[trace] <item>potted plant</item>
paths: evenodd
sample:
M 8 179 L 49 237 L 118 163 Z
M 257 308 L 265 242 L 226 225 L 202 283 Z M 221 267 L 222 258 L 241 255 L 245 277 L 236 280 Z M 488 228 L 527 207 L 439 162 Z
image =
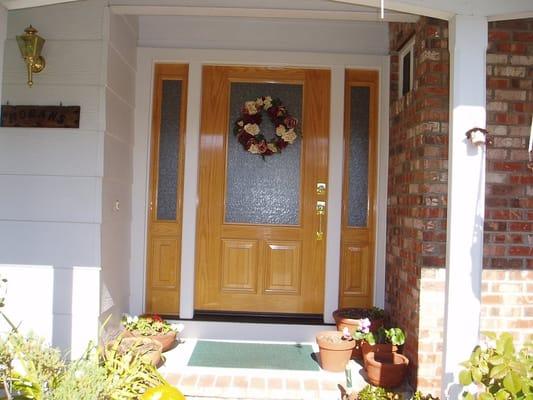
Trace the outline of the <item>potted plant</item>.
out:
M 348 328 L 351 333 L 353 333 L 361 328 L 361 321 L 367 319 L 370 321 L 370 332 L 376 332 L 384 323 L 385 313 L 383 309 L 376 307 L 371 308 L 342 308 L 338 309 L 333 312 L 333 317 L 335 320 L 337 326 L 337 330 L 342 331 L 345 327 Z
M 409 361 L 404 355 L 395 352 L 383 353 L 376 353 L 372 351 L 364 355 L 366 373 L 369 382 L 374 385 L 385 388 L 394 388 L 400 386 L 404 380 L 408 369 Z
M 370 332 L 364 336 L 364 340 L 361 345 L 362 349 L 363 359 L 368 352 L 380 353 L 387 353 L 398 352 L 405 342 L 406 337 L 405 334 L 401 328 L 391 328 L 387 329 L 380 327 L 377 332 L 374 333 Z M 366 367 L 366 359 L 365 361 L 365 369 Z
M 148 337 L 161 343 L 163 352 L 168 351 L 174 342 L 175 342 L 177 334 L 183 329 L 183 324 L 170 324 L 158 315 L 154 314 L 155 315 L 145 315 L 132 317 L 126 314 L 122 319 L 122 323 L 127 333 L 128 334 L 135 337 Z
M 333 372 L 339 372 L 344 371 L 346 365 L 350 359 L 353 349 L 355 345 L 355 341 L 346 329 L 344 332 L 336 331 L 322 331 L 317 334 L 316 339 L 319 349 L 320 362 L 322 369 Z
M 136 337 L 135 335 L 130 337 L 120 337 L 112 341 L 107 344 L 107 349 L 116 351 L 121 354 L 133 353 L 137 355 L 147 362 L 157 368 L 162 362 L 162 344 L 158 341 L 146 336 Z

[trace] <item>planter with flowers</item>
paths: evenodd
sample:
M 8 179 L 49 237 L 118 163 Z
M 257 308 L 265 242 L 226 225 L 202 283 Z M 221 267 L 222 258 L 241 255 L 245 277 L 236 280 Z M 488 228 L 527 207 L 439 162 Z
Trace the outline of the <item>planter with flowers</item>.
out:
M 317 334 L 316 339 L 319 349 L 320 362 L 322 369 L 333 372 L 340 372 L 345 370 L 346 365 L 350 359 L 353 349 L 355 345 L 355 341 L 346 329 L 344 332 L 334 331 L 322 331 Z
M 362 321 L 367 319 L 370 323 L 369 328 L 371 332 L 376 332 L 380 327 L 384 325 L 385 313 L 383 309 L 376 307 L 371 308 L 342 308 L 338 309 L 333 312 L 333 317 L 335 320 L 337 326 L 337 330 L 342 331 L 346 326 L 351 334 L 362 328 Z
M 183 324 L 171 324 L 169 323 L 159 316 L 154 314 L 155 315 L 145 315 L 132 317 L 126 314 L 122 319 L 122 323 L 125 329 L 127 335 L 138 337 L 148 337 L 162 344 L 162 351 L 164 352 L 170 349 L 176 340 L 177 334 L 183 330 Z
M 401 385 L 406 376 L 409 360 L 403 355 L 398 353 L 399 348 L 405 343 L 405 333 L 399 328 L 392 328 L 386 329 L 382 327 L 376 332 L 366 334 L 362 343 L 362 349 L 364 362 L 364 366 L 369 382 L 375 385 L 386 388 L 393 388 Z

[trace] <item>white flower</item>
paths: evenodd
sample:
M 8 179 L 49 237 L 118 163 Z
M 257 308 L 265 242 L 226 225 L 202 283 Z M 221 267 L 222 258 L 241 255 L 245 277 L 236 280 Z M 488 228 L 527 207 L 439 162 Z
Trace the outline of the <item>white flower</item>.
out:
M 244 127 L 244 131 L 248 133 L 253 136 L 257 135 L 260 131 L 260 129 L 258 125 L 256 124 L 246 124 Z
M 296 139 L 296 133 L 294 132 L 295 131 L 291 129 L 287 131 L 282 135 L 282 139 L 290 144 L 294 144 L 293 143 Z
M 259 107 L 263 106 L 263 100 L 260 96 L 259 98 L 257 98 L 255 102 L 257 107 Z
M 138 316 L 134 316 L 132 319 L 132 322 L 136 322 L 135 323 L 139 321 L 139 320 Z
M 25 377 L 27 376 L 27 372 L 22 361 L 18 358 L 14 358 L 11 362 L 11 367 L 13 372 L 14 372 L 21 377 Z
M 74 376 L 76 380 L 80 380 L 83 377 L 84 373 L 84 372 L 80 370 L 76 370 L 74 374 Z
M 171 325 L 172 329 L 178 333 L 181 333 L 184 329 L 184 324 L 178 323 L 180 324 L 174 324 L 176 323 L 172 324 Z
M 255 154 L 260 154 L 260 152 L 259 148 L 257 144 L 251 144 L 248 150 L 250 153 Z
M 255 101 L 248 101 L 246 102 L 245 103 L 245 109 L 247 113 L 247 114 L 252 115 L 256 114 L 258 112 Z
M 271 96 L 268 96 L 264 98 L 263 102 L 263 106 L 265 110 L 268 110 L 272 105 L 272 100 Z
M 267 146 L 268 149 L 274 153 L 276 153 L 278 150 L 277 146 L 272 143 L 268 143 Z
M 281 137 L 284 133 L 285 135 L 286 130 L 285 126 L 280 124 L 276 128 L 276 132 L 275 130 L 276 135 Z

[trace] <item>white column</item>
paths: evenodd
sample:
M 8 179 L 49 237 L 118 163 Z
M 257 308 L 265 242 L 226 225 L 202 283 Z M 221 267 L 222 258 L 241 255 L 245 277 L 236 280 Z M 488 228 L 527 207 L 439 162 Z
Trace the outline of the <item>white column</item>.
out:
M 0 105 L 2 100 L 2 89 L 3 75 L 4 53 L 4 46 L 7 34 L 7 25 L 8 11 L 4 6 L 0 4 Z
M 448 195 L 446 279 L 446 293 L 444 331 L 442 398 L 458 398 L 459 385 L 452 385 L 458 382 L 457 374 L 460 369 L 459 363 L 467 359 L 472 349 L 478 341 L 480 308 L 485 190 L 485 146 L 475 147 L 465 136 L 466 131 L 474 127 L 485 128 L 486 122 L 486 52 L 488 37 L 488 27 L 486 17 L 456 15 L 450 22 L 450 122 L 448 176 Z

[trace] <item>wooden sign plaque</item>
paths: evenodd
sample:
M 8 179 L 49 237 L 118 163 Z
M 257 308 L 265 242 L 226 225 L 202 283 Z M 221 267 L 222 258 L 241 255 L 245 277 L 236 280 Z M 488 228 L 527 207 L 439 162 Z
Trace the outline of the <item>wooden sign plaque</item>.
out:
M 1 109 L 1 127 L 32 127 L 55 128 L 79 128 L 80 112 L 80 106 L 31 106 L 27 105 L 19 106 L 3 105 Z

